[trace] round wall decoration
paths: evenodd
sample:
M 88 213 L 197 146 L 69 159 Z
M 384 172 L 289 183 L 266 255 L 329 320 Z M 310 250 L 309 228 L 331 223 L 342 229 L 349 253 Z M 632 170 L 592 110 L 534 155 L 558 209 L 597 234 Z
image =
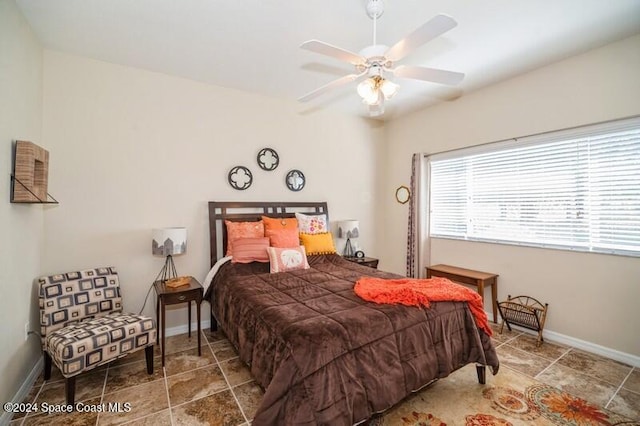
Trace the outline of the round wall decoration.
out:
M 235 166 L 229 171 L 228 176 L 228 181 L 232 188 L 239 190 L 244 190 L 250 187 L 253 179 L 251 171 L 247 168 L 243 166 Z
M 293 169 L 288 172 L 285 179 L 285 182 L 289 190 L 297 192 L 304 188 L 306 181 L 304 174 L 299 170 Z
M 277 153 L 274 149 L 268 148 L 264 148 L 259 151 L 257 158 L 257 162 L 260 168 L 267 171 L 271 171 L 276 169 L 279 164 L 279 157 Z

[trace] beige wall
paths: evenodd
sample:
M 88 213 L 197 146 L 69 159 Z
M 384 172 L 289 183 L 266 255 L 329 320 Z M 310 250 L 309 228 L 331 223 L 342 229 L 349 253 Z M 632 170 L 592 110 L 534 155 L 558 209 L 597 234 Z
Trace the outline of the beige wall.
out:
M 47 149 L 47 144 L 43 142 L 41 135 L 42 119 L 42 48 L 18 9 L 13 0 L 0 0 L 0 166 L 2 181 L 0 190 L 0 284 L 0 401 L 5 402 L 12 399 L 39 358 L 39 339 L 33 335 L 25 343 L 24 334 L 25 323 L 30 322 L 32 330 L 39 330 L 37 311 L 37 295 L 32 282 L 39 274 L 44 237 L 43 230 L 43 205 L 10 204 L 10 173 L 12 169 L 12 145 L 15 140 L 29 140 Z
M 326 112 L 300 114 L 298 104 L 50 51 L 44 53 L 13 1 L 0 0 L 0 138 L 6 146 L 0 151 L 1 170 L 11 169 L 11 142 L 16 139 L 32 140 L 51 152 L 50 191 L 62 204 L 54 207 L 10 204 L 8 177 L 0 192 L 0 219 L 3 241 L 0 257 L 0 347 L 0 401 L 10 401 L 40 357 L 39 342 L 32 336 L 27 344 L 22 337 L 26 320 L 37 330 L 37 298 L 32 280 L 41 274 L 102 265 L 116 265 L 120 270 L 126 310 L 137 311 L 163 260 L 150 255 L 151 228 L 168 226 L 187 226 L 189 233 L 188 255 L 175 258 L 178 272 L 203 278 L 208 269 L 207 200 L 328 200 L 332 221 L 357 217 L 363 229 L 362 248 L 370 255 L 381 257 L 381 268 L 403 273 L 407 209 L 392 199 L 396 186 L 408 183 L 410 155 L 414 152 L 434 152 L 640 113 L 640 36 L 573 58 L 384 125 Z M 526 293 L 551 303 L 548 329 L 639 356 L 640 344 L 631 327 L 640 323 L 635 303 L 639 298 L 640 261 L 634 258 L 575 253 L 434 239 L 431 260 L 500 272 L 500 295 Z M 226 182 L 227 169 L 240 163 L 254 170 L 254 185 L 245 192 L 233 191 Z M 270 145 L 280 153 L 281 165 L 275 172 L 260 171 L 254 161 L 257 150 Z M 291 168 L 300 168 L 308 178 L 307 187 L 300 193 L 289 192 L 283 184 L 284 174 Z M 184 325 L 187 313 L 182 307 L 169 314 L 169 326 Z M 152 313 L 152 298 L 144 312 Z
M 174 258 L 178 273 L 204 278 L 209 268 L 207 200 L 302 201 L 328 201 L 331 221 L 358 218 L 363 229 L 362 247 L 372 255 L 376 254 L 374 229 L 378 228 L 376 190 L 381 180 L 377 170 L 381 162 L 381 133 L 367 120 L 321 112 L 300 115 L 296 103 L 203 84 L 192 81 L 46 50 L 44 57 L 44 110 L 43 133 L 51 152 L 50 187 L 61 204 L 45 214 L 46 240 L 43 270 L 47 273 L 104 265 L 114 265 L 119 269 L 126 310 L 138 311 L 164 260 L 151 255 L 151 231 L 153 227 L 184 226 L 188 229 L 188 254 Z M 247 191 L 236 191 L 227 184 L 227 172 L 234 165 L 247 165 L 254 174 L 254 183 Z M 262 147 L 272 147 L 280 154 L 280 166 L 273 172 L 260 171 L 256 163 L 256 154 Z M 284 183 L 285 172 L 294 168 L 302 170 L 307 179 L 306 187 L 299 193 L 289 192 Z M 169 312 L 168 327 L 186 324 L 186 309 Z M 144 312 L 151 313 L 156 301 L 151 299 Z
M 433 153 L 473 145 L 640 114 L 640 35 L 548 66 L 476 92 L 467 94 L 453 102 L 445 103 L 394 121 L 385 126 L 388 154 L 386 188 L 381 197 L 386 206 L 384 226 L 386 246 L 381 251 L 381 267 L 398 272 L 404 272 L 407 208 L 392 201 L 395 187 L 409 182 L 411 153 L 416 152 Z M 527 294 L 549 303 L 548 330 L 640 357 L 640 340 L 636 329 L 640 322 L 640 310 L 636 307 L 640 296 L 640 258 L 570 252 L 489 244 L 433 239 L 431 243 L 431 263 L 445 263 L 500 273 L 499 300 L 511 295 Z

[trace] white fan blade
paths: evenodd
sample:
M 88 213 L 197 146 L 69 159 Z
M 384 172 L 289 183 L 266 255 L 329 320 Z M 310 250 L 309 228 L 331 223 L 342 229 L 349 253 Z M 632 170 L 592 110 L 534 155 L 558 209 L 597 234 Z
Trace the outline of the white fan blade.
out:
M 303 43 L 300 47 L 307 50 L 336 58 L 337 59 L 355 65 L 366 63 L 366 59 L 354 53 L 332 45 L 316 40 L 310 40 Z
M 394 75 L 398 77 L 403 78 L 423 80 L 431 82 L 449 85 L 456 85 L 462 81 L 465 75 L 466 74 L 457 72 L 439 69 L 415 66 L 407 66 L 401 65 L 393 70 Z
M 359 74 L 351 74 L 332 81 L 325 85 L 308 93 L 297 99 L 300 102 L 306 102 L 324 93 L 333 89 L 354 81 L 361 77 L 366 76 L 366 72 Z
M 385 53 L 385 57 L 389 60 L 393 62 L 400 60 L 412 51 L 423 44 L 437 37 L 455 27 L 457 23 L 452 17 L 443 14 L 439 14 L 418 28 L 413 32 L 398 42 Z

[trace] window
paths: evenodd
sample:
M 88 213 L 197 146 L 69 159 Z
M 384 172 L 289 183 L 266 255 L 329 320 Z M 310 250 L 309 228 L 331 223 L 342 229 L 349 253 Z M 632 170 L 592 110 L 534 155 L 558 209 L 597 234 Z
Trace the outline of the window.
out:
M 430 236 L 437 237 L 483 241 L 640 256 L 640 117 L 489 144 L 430 156 Z

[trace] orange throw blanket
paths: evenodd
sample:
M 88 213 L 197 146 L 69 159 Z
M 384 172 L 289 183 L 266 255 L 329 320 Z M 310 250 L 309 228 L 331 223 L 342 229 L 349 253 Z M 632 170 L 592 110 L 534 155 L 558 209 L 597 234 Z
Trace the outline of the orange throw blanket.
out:
M 492 331 L 488 323 L 481 296 L 476 292 L 468 288 L 453 282 L 446 278 L 436 277 L 428 279 L 413 279 L 409 278 L 397 279 L 385 279 L 369 277 L 361 277 L 354 286 L 355 293 L 364 300 L 381 304 L 402 304 L 412 306 L 430 306 L 430 301 L 460 301 L 467 302 L 478 327 L 485 331 L 488 336 L 492 336 Z

